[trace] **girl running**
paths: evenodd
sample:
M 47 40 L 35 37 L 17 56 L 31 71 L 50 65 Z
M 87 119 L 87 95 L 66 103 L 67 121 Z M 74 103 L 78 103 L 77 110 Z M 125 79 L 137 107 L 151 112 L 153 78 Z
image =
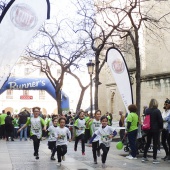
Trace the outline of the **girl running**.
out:
M 39 117 L 40 112 L 40 108 L 39 107 L 35 107 L 33 108 L 32 109 L 33 113 L 33 117 L 27 119 L 27 121 L 25 125 L 21 127 L 18 131 L 18 133 L 23 129 L 29 125 L 31 125 L 30 134 L 31 138 L 33 141 L 34 148 L 34 152 L 33 156 L 34 155 L 36 159 L 39 159 L 39 152 L 38 154 L 39 150 L 40 142 L 42 135 L 42 129 L 45 130 L 46 130 L 46 128 L 45 123 L 43 118 Z
M 103 153 L 101 156 L 102 156 L 102 168 L 105 168 L 106 166 L 105 164 L 108 152 L 110 147 L 110 143 L 112 140 L 112 138 L 118 133 L 110 126 L 108 126 L 108 118 L 106 116 L 102 116 L 100 120 L 102 125 L 102 127 L 101 125 L 97 131 L 96 130 L 93 136 L 90 141 L 90 145 L 92 143 L 94 139 L 98 136 L 100 136 L 99 145 L 100 143 L 100 149 L 102 149 Z
M 66 126 L 65 128 L 66 120 L 66 119 L 61 117 L 60 119 L 59 117 L 58 123 L 59 121 L 59 125 L 56 130 L 56 139 L 57 137 L 56 146 L 58 160 L 58 164 L 56 165 L 61 166 L 61 158 L 64 162 L 65 160 L 65 155 L 67 152 L 67 135 L 69 138 L 69 142 L 71 142 L 71 134 L 68 128 Z
M 85 130 L 85 122 L 84 115 L 84 111 L 80 111 L 79 114 L 79 118 L 75 121 L 74 126 L 76 130 L 76 134 L 75 141 L 74 150 L 77 151 L 77 147 L 79 140 L 81 140 L 82 148 L 82 155 L 85 155 L 85 134 L 84 136 Z
M 51 160 L 56 160 L 54 157 L 56 150 L 55 151 L 56 143 L 56 135 L 57 125 L 58 121 L 57 118 L 53 118 L 52 123 L 53 121 L 53 125 L 50 126 L 47 130 L 48 133 L 49 131 L 48 146 L 48 147 L 51 151 L 52 155 L 51 156 Z
M 90 132 L 91 136 L 93 135 L 96 130 L 98 130 L 101 124 L 100 120 L 101 116 L 101 112 L 102 111 L 98 110 L 95 112 L 94 118 L 89 124 L 90 128 Z M 94 161 L 94 164 L 97 164 L 97 156 L 100 156 L 100 152 L 99 143 L 100 137 L 98 134 L 93 141 L 92 144 L 92 149 Z

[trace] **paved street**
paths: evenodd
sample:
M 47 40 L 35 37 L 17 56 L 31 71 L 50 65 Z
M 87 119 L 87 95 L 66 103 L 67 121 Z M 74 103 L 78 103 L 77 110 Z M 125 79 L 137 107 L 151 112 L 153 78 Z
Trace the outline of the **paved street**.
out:
M 91 148 L 86 147 L 86 155 L 82 157 L 81 152 L 80 145 L 79 143 L 78 151 L 74 153 L 73 148 L 74 142 L 69 143 L 68 148 L 68 152 L 66 156 L 66 161 L 62 163 L 61 168 L 56 166 L 57 161 L 50 161 L 50 151 L 47 146 L 47 140 L 41 141 L 40 152 L 40 159 L 36 161 L 33 155 L 33 150 L 32 141 L 24 141 L 20 142 L 18 139 L 13 142 L 9 141 L 10 142 L 3 141 L 5 140 L 0 140 L 0 170 L 57 170 L 101 170 L 101 161 L 99 157 L 98 164 L 94 166 L 93 162 Z M 163 170 L 170 170 L 170 163 L 162 161 L 158 165 L 152 164 L 152 156 L 151 158 L 152 153 L 149 154 L 150 161 L 147 163 L 141 163 L 142 154 L 140 154 L 137 160 L 129 160 L 125 159 L 126 153 L 122 150 L 120 151 L 116 150 L 115 146 L 116 142 L 112 142 L 107 161 L 106 163 L 107 167 L 105 170 L 137 170 L 135 169 L 142 170 L 159 170 L 163 167 Z M 162 149 L 161 152 L 158 156 L 158 161 L 164 156 L 164 152 Z

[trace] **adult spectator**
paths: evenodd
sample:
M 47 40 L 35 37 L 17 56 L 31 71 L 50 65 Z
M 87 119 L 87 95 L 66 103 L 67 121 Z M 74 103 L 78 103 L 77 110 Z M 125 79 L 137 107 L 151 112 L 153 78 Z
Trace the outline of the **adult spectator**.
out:
M 7 115 L 5 112 L 5 110 L 2 110 L 2 114 L 0 116 L 0 137 L 4 139 L 5 139 L 5 119 Z
M 11 137 L 11 141 L 14 141 L 13 137 L 14 139 L 14 128 L 13 123 L 12 123 L 14 119 L 11 117 L 11 114 L 8 110 L 7 115 L 5 119 L 5 125 L 6 137 L 6 141 L 10 140 L 9 139 L 9 137 Z
M 163 130 L 163 121 L 160 110 L 158 108 L 158 103 L 156 99 L 151 99 L 150 104 L 149 102 L 149 107 L 146 111 L 146 115 L 150 115 L 150 130 L 148 130 L 147 135 L 147 141 L 145 146 L 144 151 L 142 162 L 148 161 L 147 154 L 149 148 L 152 140 L 153 138 L 153 163 L 155 164 L 160 163 L 157 159 L 157 150 L 159 138 L 159 133 L 162 128 Z
M 163 124 L 163 128 L 162 132 L 161 141 L 163 147 L 165 151 L 165 155 L 166 154 L 164 158 L 162 158 L 164 161 L 168 159 L 168 157 L 170 154 L 170 141 L 167 140 L 170 140 L 170 138 L 167 137 L 169 137 L 168 126 L 168 121 L 167 123 L 166 119 L 170 114 L 170 100 L 168 99 L 167 99 L 164 104 L 164 109 L 166 109 L 162 112 Z
M 129 105 L 128 108 L 129 112 L 130 112 L 127 117 L 126 122 L 127 120 L 127 128 L 126 126 L 127 134 L 128 138 L 131 151 L 131 154 L 125 158 L 132 160 L 133 159 L 137 159 L 136 156 L 137 152 L 136 143 L 138 128 L 138 120 L 137 109 L 136 105 L 132 104 L 133 105 Z
M 123 111 L 119 111 L 120 118 L 119 123 L 119 127 L 125 127 L 125 117 L 123 113 Z M 125 129 L 120 129 L 119 133 L 120 135 L 120 139 L 123 140 L 125 134 Z M 124 142 L 125 141 L 123 141 L 123 142 Z
M 27 118 L 31 116 L 30 115 L 28 111 L 26 110 L 25 110 L 20 113 L 19 114 L 19 122 L 20 128 L 25 125 L 26 121 L 27 123 Z M 22 141 L 23 135 L 24 132 L 24 138 L 26 142 L 27 140 L 27 127 L 23 129 L 20 131 L 20 141 Z

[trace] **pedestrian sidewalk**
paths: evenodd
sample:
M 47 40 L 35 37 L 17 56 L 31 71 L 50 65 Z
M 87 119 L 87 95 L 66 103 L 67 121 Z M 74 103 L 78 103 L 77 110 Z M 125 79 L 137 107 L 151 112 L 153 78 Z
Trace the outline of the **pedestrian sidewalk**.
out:
M 98 164 L 93 164 L 93 161 L 91 148 L 86 146 L 86 155 L 82 157 L 81 150 L 81 143 L 79 143 L 78 150 L 76 153 L 74 150 L 74 142 L 68 143 L 68 152 L 66 156 L 66 161 L 63 161 L 61 167 L 57 167 L 57 161 L 51 161 L 50 158 L 51 153 L 47 145 L 47 140 L 41 141 L 40 150 L 39 154 L 41 159 L 35 160 L 33 154 L 33 150 L 32 141 L 22 141 L 16 140 L 12 143 L 11 141 L 7 142 L 3 140 L 0 140 L 0 170 L 57 170 L 102 170 L 101 163 L 101 157 L 98 158 Z M 158 159 L 162 162 L 156 165 L 152 163 L 152 153 L 149 153 L 149 162 L 145 163 L 141 163 L 142 154 L 140 154 L 137 160 L 128 160 L 124 157 L 129 154 L 121 150 L 117 150 L 115 146 L 117 142 L 112 142 L 106 163 L 107 168 L 104 170 L 145 170 L 143 169 L 150 170 L 159 170 L 161 169 L 166 170 L 170 170 L 170 163 L 163 161 L 161 161 L 161 157 L 163 157 L 166 155 L 162 149 L 160 154 L 158 154 Z

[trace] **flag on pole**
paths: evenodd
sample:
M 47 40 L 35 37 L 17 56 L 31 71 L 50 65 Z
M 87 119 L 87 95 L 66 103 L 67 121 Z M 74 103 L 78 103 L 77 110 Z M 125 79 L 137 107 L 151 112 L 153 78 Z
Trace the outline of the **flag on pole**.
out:
M 128 110 L 128 106 L 133 103 L 133 97 L 132 88 L 130 82 L 130 78 L 127 66 L 123 56 L 119 50 L 115 48 L 110 48 L 107 50 L 106 57 L 106 61 L 113 75 L 115 81 L 119 90 L 121 97 L 125 106 L 127 112 L 129 112 Z
M 33 37 L 45 20 L 45 19 L 49 19 L 49 14 L 50 9 L 49 0 L 11 0 L 5 9 L 0 17 L 0 71 L 0 88 L 2 87 L 4 83 L 8 78 L 13 67 L 24 50 L 29 43 L 32 37 Z

